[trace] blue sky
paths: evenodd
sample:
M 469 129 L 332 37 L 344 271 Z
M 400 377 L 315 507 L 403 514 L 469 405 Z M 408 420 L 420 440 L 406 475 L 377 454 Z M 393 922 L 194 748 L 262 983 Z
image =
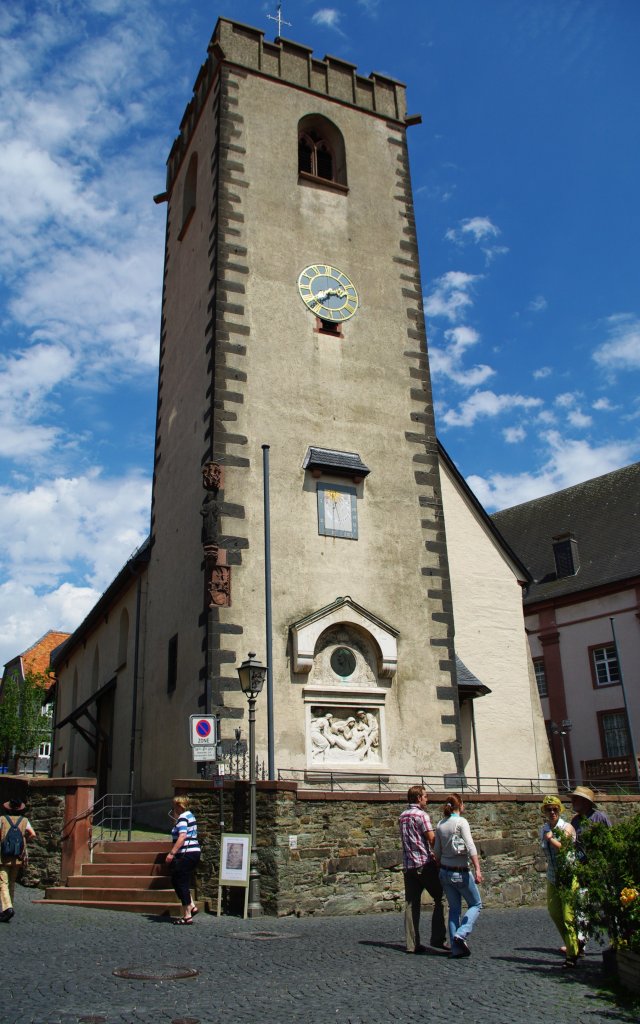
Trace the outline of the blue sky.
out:
M 283 4 L 283 35 L 356 64 L 360 73 L 383 72 L 407 82 L 409 113 L 422 113 L 423 125 L 408 130 L 438 434 L 488 511 L 520 503 L 640 459 L 640 396 L 639 186 L 640 4 L 634 0 L 407 0 L 391 5 L 379 0 L 292 0 Z M 16 0 L 0 8 L 0 179 L 0 532 L 0 664 L 24 649 L 49 628 L 74 629 L 148 531 L 165 211 L 151 200 L 164 186 L 165 162 L 218 15 L 255 25 L 273 40 L 276 3 L 247 0 L 61 0 Z

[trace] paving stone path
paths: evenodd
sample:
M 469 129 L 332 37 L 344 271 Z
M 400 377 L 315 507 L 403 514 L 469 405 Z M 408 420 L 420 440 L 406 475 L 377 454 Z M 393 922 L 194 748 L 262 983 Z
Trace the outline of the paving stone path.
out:
M 556 934 L 544 909 L 484 910 L 472 937 L 472 958 L 452 961 L 443 952 L 413 957 L 404 953 L 402 916 L 398 914 L 322 918 L 242 919 L 200 914 L 192 927 L 179 927 L 162 918 L 70 907 L 33 905 L 38 892 L 18 887 L 14 920 L 0 926 L 2 973 L 0 1023 L 11 1024 L 249 1024 L 446 1024 L 517 1024 L 542 1021 L 552 1024 L 597 1024 L 604 1021 L 636 1024 L 639 1014 L 623 999 L 618 1001 L 604 986 L 600 951 L 595 948 L 576 972 L 563 973 Z M 144 979 L 115 976 L 117 970 L 148 976 Z M 175 978 L 182 971 L 196 976 Z

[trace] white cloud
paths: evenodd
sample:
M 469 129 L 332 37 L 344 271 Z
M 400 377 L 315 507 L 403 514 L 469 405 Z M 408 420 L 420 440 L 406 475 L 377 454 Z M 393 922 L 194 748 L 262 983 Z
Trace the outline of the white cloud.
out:
M 469 218 L 460 221 L 458 227 L 450 229 L 445 234 L 445 239 L 459 243 L 464 240 L 466 236 L 471 236 L 472 240 L 477 243 L 487 238 L 499 236 L 500 232 L 499 228 L 492 223 L 489 217 L 477 217 Z
M 150 501 L 150 481 L 137 471 L 120 478 L 102 477 L 98 468 L 82 476 L 45 480 L 25 490 L 2 488 L 0 492 L 0 534 L 5 539 L 0 557 L 0 568 L 5 578 L 16 580 L 28 587 L 53 590 L 72 574 L 81 577 L 82 582 L 93 589 L 104 589 L 129 555 L 147 536 Z
M 475 282 L 481 279 L 481 275 L 474 275 L 458 271 L 449 271 L 436 280 L 432 290 L 425 298 L 425 313 L 432 318 L 444 317 L 453 323 L 459 321 L 473 301 L 470 293 Z
M 637 442 L 613 441 L 592 447 L 588 441 L 562 437 L 558 431 L 549 431 L 540 438 L 546 446 L 545 462 L 538 471 L 510 475 L 497 473 L 485 477 L 473 475 L 467 478 L 467 482 L 485 508 L 492 510 L 510 507 L 574 485 L 625 466 L 636 458 L 640 447 Z
M 508 427 L 503 432 L 503 436 L 506 442 L 510 444 L 515 444 L 523 441 L 526 437 L 526 432 L 524 428 L 520 426 L 516 427 Z
M 491 391 L 477 391 L 460 404 L 457 410 L 449 409 L 445 412 L 441 419 L 446 427 L 472 427 L 478 419 L 493 418 L 503 413 L 517 408 L 524 409 L 533 409 L 542 405 L 542 399 L 513 394 L 497 394 Z
M 79 587 L 67 582 L 46 593 L 39 593 L 36 589 L 17 580 L 11 580 L 0 585 L 0 667 L 25 650 L 50 629 L 71 632 L 80 624 L 100 596 L 100 592 L 90 587 Z
M 0 457 L 23 461 L 44 455 L 60 442 L 64 429 L 58 424 L 35 423 L 34 420 L 43 420 L 47 411 L 53 413 L 49 396 L 58 383 L 70 374 L 74 364 L 73 358 L 64 346 L 44 344 L 0 358 Z
M 594 351 L 593 356 L 594 361 L 605 370 L 612 371 L 636 370 L 640 369 L 640 318 L 631 314 L 617 314 L 608 318 L 608 339 Z
M 134 233 L 127 239 L 123 239 L 117 251 L 110 252 L 90 244 L 59 253 L 53 264 L 36 268 L 26 274 L 19 295 L 11 304 L 11 311 L 16 320 L 30 329 L 32 337 L 65 345 L 79 357 L 74 369 L 88 379 L 97 376 L 105 377 L 105 371 L 129 376 L 142 371 L 156 370 L 158 355 L 157 325 L 159 320 L 162 269 L 162 250 L 158 240 Z
M 72 632 L 76 628 L 123 565 L 148 534 L 150 495 L 150 481 L 137 471 L 118 478 L 102 476 L 98 468 L 82 476 L 44 480 L 37 485 L 23 490 L 0 489 L 0 533 L 5 539 L 0 557 L 0 570 L 4 580 L 0 587 L 0 665 L 21 652 L 48 629 L 54 628 Z
M 557 421 L 557 416 L 551 409 L 542 409 L 537 412 L 535 418 L 536 422 L 548 426 L 554 425 Z
M 468 348 L 478 343 L 480 339 L 479 333 L 472 327 L 465 325 L 461 325 L 445 331 L 445 336 L 450 343 L 450 347 L 457 355 L 461 355 Z
M 608 398 L 604 397 L 597 400 L 593 402 L 592 406 L 594 410 L 599 411 L 613 411 L 619 407 L 612 404 Z
M 446 348 L 441 348 L 435 345 L 430 347 L 430 366 L 433 377 L 445 377 L 457 385 L 466 388 L 478 387 L 496 373 L 491 367 L 481 364 L 465 370 L 461 364 L 462 357 L 467 349 L 477 344 L 480 340 L 480 336 L 474 328 L 466 325 L 460 325 L 444 331 L 444 336 L 448 344 Z
M 509 252 L 509 248 L 505 246 L 490 246 L 488 247 L 483 247 L 482 251 L 485 256 L 487 265 L 491 263 L 497 256 L 506 254 Z
M 546 298 L 542 295 L 538 295 L 528 303 L 527 310 L 534 312 L 541 312 L 546 310 L 548 306 L 548 302 Z
M 341 13 L 337 10 L 332 8 L 323 8 L 313 14 L 312 18 L 312 22 L 317 25 L 321 25 L 338 30 L 339 28 L 339 23 L 342 17 Z
M 554 401 L 557 406 L 561 408 L 569 408 L 576 404 L 579 396 L 577 393 L 565 392 L 557 395 Z
M 460 221 L 457 227 L 448 229 L 444 238 L 459 246 L 463 246 L 469 241 L 478 244 L 492 238 L 497 237 L 500 233 L 500 229 L 487 217 L 474 217 Z M 508 246 L 485 244 L 481 247 L 488 265 L 498 256 L 509 252 Z
M 552 374 L 552 370 L 549 366 L 544 366 L 534 371 L 532 375 L 534 379 L 544 379 Z
M 580 409 L 572 409 L 567 416 L 568 420 L 571 425 L 577 428 L 585 428 L 590 427 L 593 421 L 591 416 L 583 413 Z

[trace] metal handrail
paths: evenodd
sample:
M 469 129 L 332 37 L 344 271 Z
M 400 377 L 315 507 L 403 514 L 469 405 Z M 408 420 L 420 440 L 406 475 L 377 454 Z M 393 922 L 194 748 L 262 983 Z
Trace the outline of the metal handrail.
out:
M 454 791 L 466 794 L 542 795 L 546 793 L 568 793 L 579 784 L 579 780 L 566 780 L 553 777 L 547 778 L 492 776 L 468 779 L 463 775 L 434 775 L 418 774 L 407 775 L 388 772 L 352 772 L 328 767 L 324 769 L 300 769 L 288 768 L 278 769 L 278 781 L 299 781 L 314 788 L 328 788 L 330 792 L 345 792 L 351 790 L 402 793 L 412 784 L 419 783 L 430 792 L 449 792 Z M 589 780 L 589 784 L 604 793 L 635 793 L 640 791 L 633 779 L 621 786 L 620 779 Z
M 91 810 L 92 816 L 91 835 L 89 841 L 89 847 L 93 855 L 94 846 L 108 838 L 111 841 L 119 841 L 123 839 L 131 840 L 133 809 L 133 795 L 131 791 L 127 793 L 108 793 L 95 801 Z

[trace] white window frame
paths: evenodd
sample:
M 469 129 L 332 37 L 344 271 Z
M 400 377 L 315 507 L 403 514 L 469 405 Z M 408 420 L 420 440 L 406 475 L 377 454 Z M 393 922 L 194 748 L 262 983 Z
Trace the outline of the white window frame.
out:
M 620 673 L 618 660 L 615 646 L 609 644 L 591 648 L 594 679 L 594 684 L 596 688 L 613 685 L 618 685 L 620 682 Z M 615 679 L 611 670 L 614 669 L 615 675 Z M 600 678 L 602 673 L 604 678 Z
M 548 684 L 545 664 L 543 658 L 536 658 L 533 663 L 539 697 L 544 698 L 548 697 Z

